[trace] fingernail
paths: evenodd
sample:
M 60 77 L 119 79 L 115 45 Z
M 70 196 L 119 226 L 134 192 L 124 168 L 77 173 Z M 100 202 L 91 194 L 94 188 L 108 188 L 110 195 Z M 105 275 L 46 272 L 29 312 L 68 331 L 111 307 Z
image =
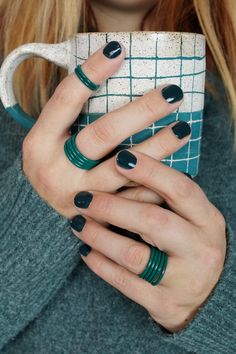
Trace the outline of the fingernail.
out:
M 193 177 L 188 173 L 184 172 L 185 175 L 191 179 L 193 179 Z
M 172 127 L 172 130 L 179 140 L 187 136 L 191 133 L 191 129 L 190 125 L 186 122 L 184 121 L 180 121 Z
M 121 150 L 118 154 L 116 160 L 117 164 L 121 167 L 125 169 L 130 169 L 134 168 L 137 162 L 137 160 L 136 156 L 131 153 L 127 150 Z
M 120 54 L 122 50 L 121 45 L 116 41 L 111 41 L 105 46 L 103 50 L 103 54 L 108 58 L 111 59 L 115 58 L 120 55 Z
M 167 102 L 172 104 L 176 102 L 181 100 L 183 97 L 183 92 L 181 88 L 179 86 L 175 85 L 172 84 L 167 86 L 162 89 L 162 95 Z
M 85 225 L 86 221 L 86 219 L 81 215 L 77 215 L 72 219 L 70 221 L 70 226 L 75 230 L 79 232 L 81 232 Z
M 74 199 L 74 203 L 77 207 L 85 209 L 89 206 L 93 198 L 93 197 L 92 193 L 85 191 L 81 191 L 76 195 Z
M 91 247 L 88 245 L 84 243 L 84 245 L 83 243 L 80 247 L 79 245 L 79 250 L 80 254 L 84 255 L 82 256 L 87 256 L 90 252 L 91 251 Z

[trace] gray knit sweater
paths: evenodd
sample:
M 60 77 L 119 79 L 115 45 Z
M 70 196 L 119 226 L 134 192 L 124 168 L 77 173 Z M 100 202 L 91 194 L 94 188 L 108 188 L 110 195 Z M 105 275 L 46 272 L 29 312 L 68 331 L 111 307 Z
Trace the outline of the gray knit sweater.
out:
M 224 269 L 219 281 L 206 302 L 188 326 L 183 330 L 175 334 L 170 334 L 152 320 L 147 311 L 139 305 L 126 297 L 91 271 L 81 259 L 78 251 L 79 239 L 72 235 L 68 222 L 39 197 L 23 173 L 21 165 L 21 147 L 26 131 L 14 122 L 0 105 L 0 196 L 1 200 L 0 221 L 0 352 L 8 354 L 85 354 L 146 354 L 150 353 L 164 354 L 205 353 L 229 354 L 236 352 L 236 154 L 232 152 L 233 130 L 221 82 L 217 83 L 222 89 L 222 97 L 217 101 L 208 92 L 205 97 L 205 109 L 199 174 L 194 179 L 203 189 L 210 200 L 224 214 L 227 224 L 227 253 Z M 208 71 L 208 78 L 212 79 Z

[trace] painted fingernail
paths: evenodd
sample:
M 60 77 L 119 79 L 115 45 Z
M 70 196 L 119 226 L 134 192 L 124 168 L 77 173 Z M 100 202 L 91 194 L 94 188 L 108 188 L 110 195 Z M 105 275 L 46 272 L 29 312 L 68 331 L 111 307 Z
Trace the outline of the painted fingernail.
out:
M 118 154 L 116 160 L 117 164 L 121 167 L 125 169 L 130 169 L 134 168 L 137 162 L 137 160 L 136 156 L 131 153 L 127 150 L 121 150 Z
M 74 203 L 77 207 L 85 209 L 89 206 L 93 198 L 93 197 L 92 193 L 85 191 L 81 191 L 76 195 L 74 199 Z
M 180 101 L 183 97 L 183 92 L 181 88 L 179 86 L 172 84 L 167 86 L 162 89 L 162 95 L 167 102 L 172 104 L 178 101 Z
M 184 121 L 180 121 L 172 127 L 172 130 L 179 140 L 187 136 L 191 133 L 191 129 L 190 125 L 186 122 Z
M 116 41 L 111 41 L 105 46 L 103 50 L 103 54 L 108 58 L 111 59 L 115 58 L 120 55 L 120 54 L 122 50 L 121 45 Z
M 75 230 L 79 232 L 81 232 L 85 225 L 86 221 L 86 219 L 81 215 L 77 215 L 72 219 L 70 221 L 70 226 Z
M 87 256 L 90 252 L 92 248 L 88 245 L 84 243 L 84 245 L 83 243 L 80 247 L 79 245 L 79 250 L 80 254 L 84 255 L 82 256 Z
M 193 177 L 188 173 L 184 172 L 185 175 L 191 179 L 193 179 Z

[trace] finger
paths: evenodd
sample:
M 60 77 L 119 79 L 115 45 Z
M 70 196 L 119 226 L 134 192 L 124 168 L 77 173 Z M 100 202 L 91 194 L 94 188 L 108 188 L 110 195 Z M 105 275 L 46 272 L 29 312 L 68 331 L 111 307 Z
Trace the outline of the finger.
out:
M 139 304 L 145 308 L 149 311 L 154 311 L 154 309 L 158 311 L 158 307 L 163 306 L 163 300 L 166 295 L 166 290 L 164 286 L 162 286 L 161 282 L 156 286 L 154 286 L 145 280 L 141 278 L 119 265 L 114 262 L 102 254 L 95 250 L 92 250 L 86 257 L 82 256 L 84 261 L 90 269 L 102 279 L 115 288 L 127 297 Z
M 40 124 L 46 133 L 52 135 L 52 137 L 64 135 L 75 120 L 81 110 L 83 105 L 87 100 L 93 91 L 92 91 L 80 81 L 74 72 L 62 80 L 42 111 L 38 119 L 38 125 Z M 120 54 L 112 59 L 109 58 L 103 54 L 104 46 L 93 54 L 83 63 L 82 68 L 83 72 L 87 75 L 90 80 L 96 84 L 100 84 L 118 70 L 123 61 L 125 54 L 125 49 L 117 42 L 112 42 L 117 44 L 117 48 L 120 48 Z M 119 53 L 117 49 L 117 55 Z
M 114 225 L 138 234 L 147 242 L 155 245 L 162 250 L 166 251 L 171 255 L 186 255 L 186 248 L 190 251 L 196 241 L 196 236 L 193 232 L 193 226 L 176 214 L 169 210 L 153 204 L 135 201 L 119 197 L 119 196 L 101 192 L 83 192 L 78 193 L 75 198 L 75 204 L 79 213 L 86 215 L 94 219 L 102 220 Z
M 73 233 L 82 241 L 103 254 L 107 257 L 128 270 L 138 275 L 142 273 L 146 267 L 150 257 L 150 246 L 146 243 L 133 240 L 128 237 L 118 235 L 118 234 L 104 227 L 92 219 L 85 219 L 82 215 L 78 215 L 72 220 L 71 225 Z M 168 283 L 168 275 L 174 271 L 169 269 L 164 281 L 163 284 Z M 77 225 L 81 225 L 82 222 L 84 224 L 82 230 L 80 226 L 79 231 L 75 230 L 78 229 Z
M 142 186 L 138 186 L 140 187 L 131 187 L 124 190 L 120 192 L 116 193 L 117 196 L 136 201 L 150 203 L 156 204 L 160 204 L 165 201 L 164 200 L 164 199 L 158 195 L 158 194 L 147 188 Z
M 164 198 L 171 208 L 176 213 L 197 226 L 204 226 L 208 224 L 213 212 L 212 205 L 203 191 L 197 183 L 179 171 L 168 166 L 140 152 L 124 150 L 116 155 L 116 166 L 118 171 L 129 179 L 134 181 L 147 187 L 159 194 Z
M 161 160 L 178 150 L 188 142 L 190 138 L 191 132 L 191 127 L 185 122 L 180 121 L 182 126 L 187 134 L 186 136 L 181 139 L 174 132 L 172 128 L 176 127 L 179 122 L 174 122 L 163 128 L 159 131 L 152 137 L 137 145 L 130 149 L 130 151 L 140 151 L 158 160 Z M 119 188 L 126 183 L 127 183 L 128 179 L 124 174 L 121 175 L 115 167 L 115 157 L 111 157 L 111 158 L 105 161 L 88 172 L 90 173 L 87 174 L 89 189 L 100 190 L 113 191 Z M 101 185 L 98 185 L 99 181 L 101 181 Z
M 164 208 L 171 210 L 167 204 L 162 197 L 161 197 L 156 193 L 149 189 L 143 186 L 138 186 L 140 187 L 125 188 L 121 191 L 116 193 L 116 195 L 127 199 L 134 200 L 142 202 L 157 204 Z M 124 231 L 124 229 L 118 228 L 113 225 L 110 225 L 110 229 L 112 227 L 113 231 L 114 231 L 121 234 L 127 235 L 127 231 L 130 237 L 131 236 L 140 239 L 140 236 L 137 234 L 132 234 L 127 230 Z M 102 222 L 103 226 L 107 225 L 107 223 L 106 222 Z
M 151 90 L 143 96 L 115 110 L 104 115 L 104 116 L 88 125 L 78 134 L 76 142 L 78 148 L 85 156 L 91 159 L 99 159 L 105 156 L 128 137 L 147 127 L 155 121 L 157 121 L 175 110 L 183 101 L 183 91 L 176 85 L 163 85 L 155 89 Z M 174 96 L 174 100 L 170 102 L 169 98 Z

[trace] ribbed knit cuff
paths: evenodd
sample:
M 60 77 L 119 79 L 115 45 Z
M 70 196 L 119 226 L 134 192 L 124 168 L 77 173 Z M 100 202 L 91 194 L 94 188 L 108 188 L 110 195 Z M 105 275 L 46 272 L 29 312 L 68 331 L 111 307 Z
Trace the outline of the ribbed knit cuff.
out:
M 22 152 L 20 152 L 13 165 L 0 176 L 0 195 L 1 205 L 0 222 L 1 226 L 0 231 L 0 341 L 0 347 L 21 330 L 38 314 L 61 286 L 80 258 L 78 248 L 80 241 L 72 233 L 67 219 L 61 216 L 42 199 L 32 187 L 22 169 Z
M 167 331 L 149 316 L 149 320 L 153 323 L 152 329 L 161 339 L 170 344 L 173 344 L 183 349 L 183 352 L 188 351 L 197 353 L 225 354 L 235 353 L 236 349 L 236 293 L 235 289 L 236 279 L 236 231 L 225 215 L 227 223 L 227 249 L 224 267 L 219 280 L 212 292 L 204 304 L 199 309 L 197 313 L 190 323 L 182 330 L 176 333 L 171 333 Z

